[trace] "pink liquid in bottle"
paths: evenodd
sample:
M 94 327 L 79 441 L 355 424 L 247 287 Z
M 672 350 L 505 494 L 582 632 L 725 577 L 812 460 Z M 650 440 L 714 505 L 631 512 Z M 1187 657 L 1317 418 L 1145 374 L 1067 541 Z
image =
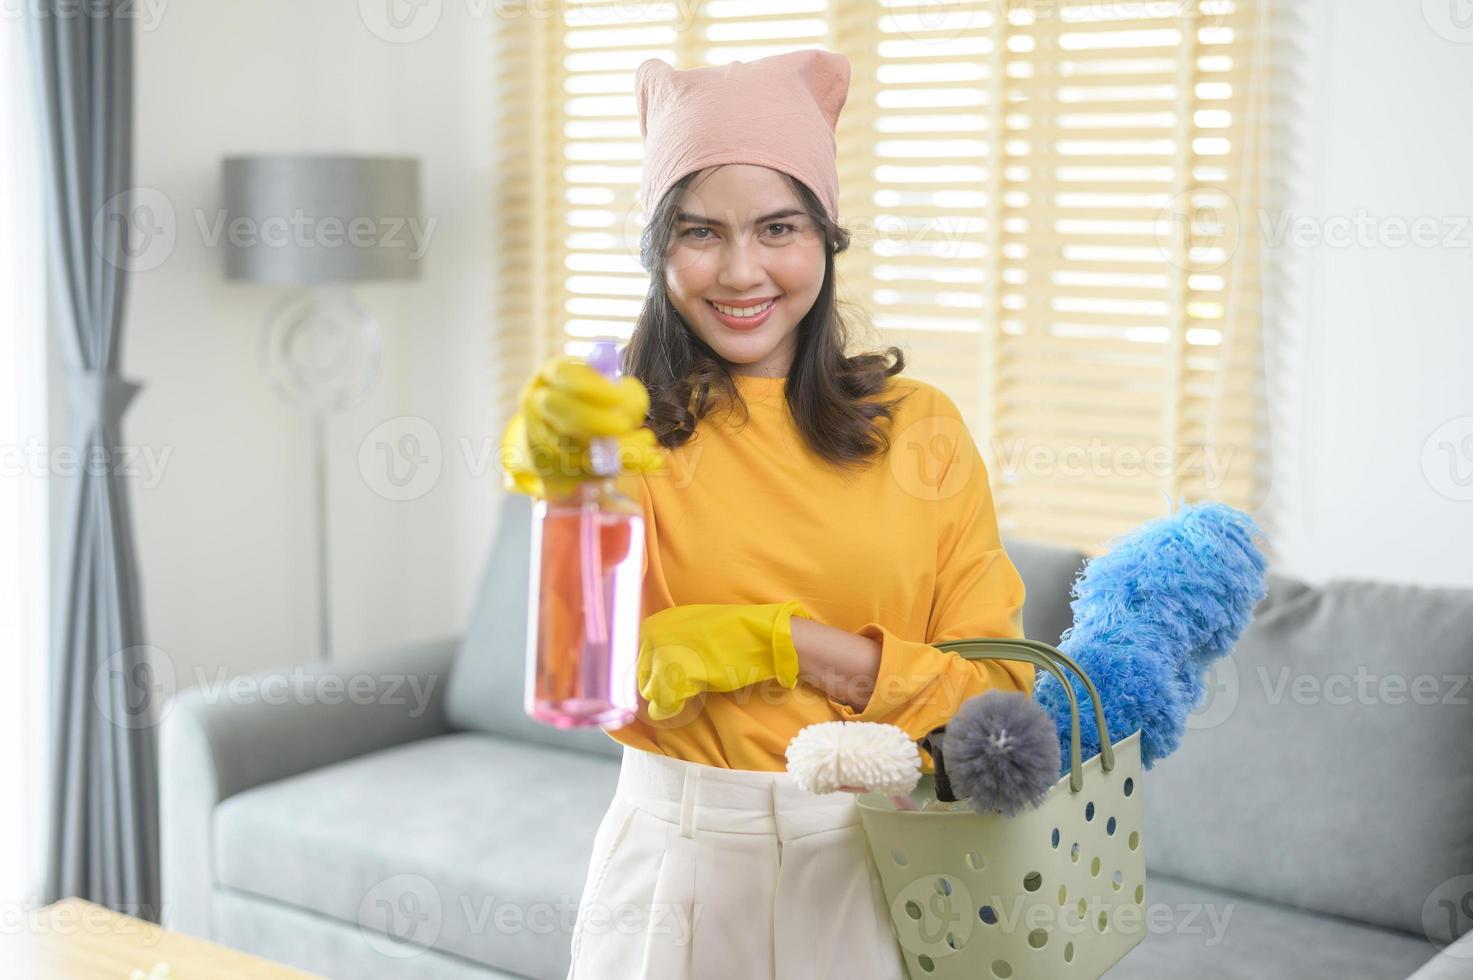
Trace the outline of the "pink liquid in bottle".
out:
M 531 558 L 525 709 L 531 718 L 558 727 L 620 727 L 635 718 L 637 701 L 635 669 L 642 607 L 643 521 L 641 506 L 616 490 L 613 477 L 617 471 L 616 444 L 598 440 L 593 447 L 593 469 L 603 476 L 583 482 L 567 497 L 536 501 L 533 512 Z M 589 363 L 612 379 L 618 376 L 618 359 L 614 344 L 597 344 Z

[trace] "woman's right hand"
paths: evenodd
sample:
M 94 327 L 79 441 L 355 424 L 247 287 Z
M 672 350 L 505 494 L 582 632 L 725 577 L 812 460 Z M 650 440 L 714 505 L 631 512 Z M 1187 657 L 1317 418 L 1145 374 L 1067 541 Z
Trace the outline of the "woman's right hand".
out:
M 604 437 L 615 440 L 621 473 L 654 471 L 663 464 L 663 452 L 652 431 L 643 425 L 649 409 L 649 394 L 638 378 L 626 374 L 613 382 L 579 358 L 559 354 L 547 360 L 521 390 L 518 409 L 505 430 L 502 442 L 506 489 L 544 499 L 569 493 L 579 483 L 591 477 L 589 448 L 593 439 Z

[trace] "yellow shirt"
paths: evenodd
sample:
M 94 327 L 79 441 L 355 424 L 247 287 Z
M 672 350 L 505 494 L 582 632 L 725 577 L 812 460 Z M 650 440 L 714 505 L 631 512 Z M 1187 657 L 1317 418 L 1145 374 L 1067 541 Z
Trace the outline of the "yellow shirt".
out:
M 916 740 L 947 721 L 967 698 L 994 688 L 1032 692 L 1034 666 L 1010 661 L 971 661 L 930 644 L 973 637 L 1020 637 L 1025 586 L 1001 544 L 986 468 L 955 404 L 935 386 L 900 376 L 891 379 L 886 399 L 909 391 L 889 425 L 890 451 L 851 474 L 837 470 L 806 447 L 783 398 L 786 378 L 736 377 L 750 416 L 722 405 L 700 422 L 691 442 L 668 452 L 663 472 L 621 477 L 620 488 L 642 504 L 645 520 L 644 617 L 674 605 L 705 603 L 763 604 L 798 599 L 816 621 L 881 641 L 882 653 L 872 695 L 861 712 L 800 681 L 791 691 L 772 680 L 731 692 L 708 692 L 673 719 L 652 722 L 643 708 L 635 722 L 606 732 L 617 741 L 649 751 L 724 768 L 777 771 L 786 769 L 785 748 L 800 728 L 822 721 L 855 720 L 895 724 Z M 932 771 L 931 758 L 922 751 L 924 771 Z

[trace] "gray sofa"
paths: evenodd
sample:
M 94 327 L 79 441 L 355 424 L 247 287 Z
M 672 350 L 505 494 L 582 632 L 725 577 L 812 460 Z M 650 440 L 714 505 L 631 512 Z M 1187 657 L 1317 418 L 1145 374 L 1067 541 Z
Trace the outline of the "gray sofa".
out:
M 186 690 L 166 704 L 161 735 L 163 881 L 166 925 L 325 975 L 344 978 L 562 977 L 594 832 L 615 788 L 621 747 L 601 731 L 561 732 L 529 721 L 521 708 L 529 502 L 516 495 L 507 501 L 467 635 L 366 657 L 341 666 L 256 674 L 234 691 Z M 1341 581 L 1317 588 L 1275 575 L 1269 594 L 1178 752 L 1147 774 L 1144 785 L 1148 936 L 1108 975 L 1114 980 L 1145 978 L 1406 978 L 1440 980 L 1473 975 L 1473 805 L 1473 691 L 1456 683 L 1473 672 L 1473 592 Z M 1068 592 L 1082 556 L 1017 540 L 1007 544 L 1027 583 L 1027 635 L 1055 643 L 1069 621 Z M 1370 699 L 1357 697 L 1357 674 L 1406 680 L 1399 688 L 1372 679 Z

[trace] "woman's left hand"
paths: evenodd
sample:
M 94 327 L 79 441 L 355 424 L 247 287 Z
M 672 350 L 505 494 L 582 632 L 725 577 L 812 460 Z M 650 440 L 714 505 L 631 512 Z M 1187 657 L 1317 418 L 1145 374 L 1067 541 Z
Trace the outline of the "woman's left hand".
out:
M 637 667 L 638 692 L 649 702 L 649 718 L 659 722 L 680 713 L 688 699 L 708 690 L 726 692 L 774 678 L 786 689 L 797 684 L 798 658 L 791 634 L 791 618 L 795 615 L 810 617 L 797 599 L 784 602 L 758 605 L 734 604 L 691 604 L 671 607 L 647 617 L 641 624 L 641 641 Z

